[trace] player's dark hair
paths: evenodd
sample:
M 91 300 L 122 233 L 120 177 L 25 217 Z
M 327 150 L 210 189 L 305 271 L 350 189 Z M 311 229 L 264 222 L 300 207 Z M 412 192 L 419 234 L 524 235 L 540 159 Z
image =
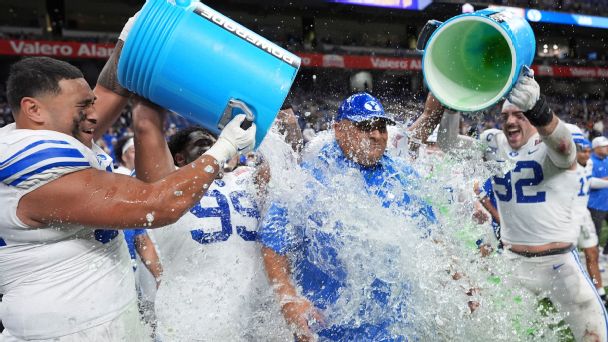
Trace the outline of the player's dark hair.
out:
M 35 97 L 48 94 L 59 94 L 61 90 L 58 82 L 64 79 L 70 80 L 73 79 L 84 78 L 82 72 L 77 68 L 66 62 L 47 57 L 29 57 L 21 60 L 11 65 L 7 82 L 7 100 L 10 107 L 15 115 L 20 109 L 20 104 L 23 97 Z
M 200 131 L 213 137 L 216 138 L 216 135 L 212 133 L 206 129 L 199 126 L 191 126 L 186 128 L 179 131 L 170 137 L 168 141 L 168 145 L 172 156 L 175 163 L 175 155 L 184 151 L 189 140 L 189 135 L 193 132 Z

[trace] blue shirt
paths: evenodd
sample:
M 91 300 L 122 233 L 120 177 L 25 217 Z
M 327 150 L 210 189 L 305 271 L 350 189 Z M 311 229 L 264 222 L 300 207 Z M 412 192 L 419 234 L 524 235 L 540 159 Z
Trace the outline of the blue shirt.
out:
M 591 189 L 589 198 L 588 207 L 597 210 L 608 211 L 608 188 L 603 189 Z M 594 153 L 592 153 L 591 158 L 593 164 L 592 177 L 601 178 L 608 177 L 608 158 L 601 159 Z
M 146 230 L 144 229 L 127 229 L 123 230 L 125 240 L 127 244 L 131 258 L 131 259 L 135 260 L 136 258 L 136 253 L 135 240 L 136 236 L 146 234 Z
M 289 256 L 295 281 L 302 288 L 302 293 L 320 309 L 324 309 L 337 301 L 345 284 L 347 274 L 339 254 L 341 246 L 340 233 L 344 228 L 341 222 L 326 223 L 327 215 L 322 212 L 310 213 L 305 224 L 297 225 L 288 231 L 289 220 L 287 209 L 278 203 L 272 203 L 260 229 L 260 240 L 267 247 L 279 254 Z M 415 186 L 418 176 L 412 168 L 384 155 L 375 166 L 366 167 L 356 163 L 345 157 L 336 142 L 324 146 L 316 160 L 301 165 L 323 186 L 327 187 L 339 196 L 344 192 L 358 191 L 358 189 L 335 188 L 330 180 L 333 175 L 344 173 L 346 169 L 356 170 L 361 174 L 366 192 L 380 199 L 382 206 L 394 210 L 396 215 L 408 215 L 416 219 L 422 231 L 421 235 L 428 234 L 429 224 L 436 221 L 432 208 L 425 202 L 405 191 Z M 362 323 L 358 325 L 338 326 L 327 327 L 319 332 L 319 336 L 333 340 L 353 339 L 358 340 L 392 340 L 387 330 L 393 317 L 404 316 L 405 308 L 387 308 L 386 321 L 378 323 L 366 322 L 365 308 L 361 308 L 359 315 Z M 370 292 L 371 305 L 385 307 L 394 286 L 377 277 L 368 284 L 360 284 L 362 290 Z M 333 225 L 334 233 L 330 234 L 314 227 Z M 403 295 L 409 293 L 409 284 L 398 284 Z M 302 212 L 309 213 L 307 204 L 302 203 Z M 387 250 L 382 252 L 389 254 L 399 252 Z
M 493 207 L 497 209 L 497 203 L 495 195 L 493 190 L 492 181 L 491 183 L 492 178 L 489 178 L 484 182 L 483 187 L 483 191 L 485 192 Z M 493 230 L 496 239 L 500 241 L 500 227 L 499 223 L 495 220 L 493 216 L 491 218 L 491 223 Z

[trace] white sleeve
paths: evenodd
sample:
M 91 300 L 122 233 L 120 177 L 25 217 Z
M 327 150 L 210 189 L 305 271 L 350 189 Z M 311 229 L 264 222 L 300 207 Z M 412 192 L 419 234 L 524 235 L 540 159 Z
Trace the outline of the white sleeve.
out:
M 554 131 L 549 136 L 541 136 L 543 142 L 548 146 L 547 150 L 548 156 L 555 166 L 562 169 L 566 169 L 572 166 L 576 159 L 576 151 L 571 132 L 563 122 L 559 120 L 558 124 Z M 565 148 L 569 149 L 564 153 L 559 150 Z
M 593 177 L 589 179 L 590 188 L 593 189 L 601 189 L 608 188 L 608 180 L 607 180 L 600 178 Z
M 40 134 L 27 129 L 30 134 L 20 134 L 7 137 L 1 140 L 9 141 L 0 152 L 0 181 L 6 185 L 24 190 L 31 191 L 66 174 L 91 167 L 89 160 L 85 156 L 85 151 L 69 139 L 65 139 L 63 134 Z M 10 141 L 11 137 L 15 140 Z
M 484 131 L 480 134 L 480 142 L 482 151 L 486 160 L 494 160 L 496 153 L 498 149 L 498 135 L 503 132 L 501 130 L 492 128 L 493 129 L 488 129 Z
M 459 135 L 460 119 L 460 113 L 447 110 L 446 109 L 439 125 L 437 139 L 437 143 L 440 149 L 445 152 L 456 150 L 473 148 L 476 144 L 476 140 L 466 136 Z

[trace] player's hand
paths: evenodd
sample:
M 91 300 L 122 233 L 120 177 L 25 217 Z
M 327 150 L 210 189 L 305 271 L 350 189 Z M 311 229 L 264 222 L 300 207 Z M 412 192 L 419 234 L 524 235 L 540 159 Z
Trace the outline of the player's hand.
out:
M 486 223 L 489 219 L 489 217 L 485 212 L 484 210 L 480 209 L 476 209 L 473 214 L 472 217 L 473 220 L 478 224 L 482 224 Z
M 295 327 L 296 331 L 296 337 L 297 341 L 316 341 L 317 337 L 311 328 L 311 325 L 323 324 L 324 320 L 322 315 L 314 306 L 311 302 L 303 298 L 298 298 L 297 300 L 291 301 L 284 304 L 281 309 L 286 320 L 289 324 Z
M 540 97 L 540 87 L 533 77 L 534 73 L 532 69 L 525 68 L 515 85 L 507 97 L 510 102 L 521 109 L 523 112 L 527 112 L 531 110 L 539 99 Z
M 243 114 L 239 114 L 232 119 L 225 127 L 221 133 L 216 143 L 206 152 L 204 154 L 209 155 L 216 159 L 217 161 L 222 163 L 238 154 L 244 154 L 252 150 L 255 145 L 255 139 L 256 127 L 253 122 L 249 128 L 245 130 L 240 127 L 241 123 L 245 120 L 246 116 Z
M 480 302 L 476 300 L 469 300 L 467 304 L 471 313 L 472 313 L 480 306 Z M 471 296 L 478 295 L 480 290 L 478 289 L 480 288 L 470 288 L 466 293 L 467 296 Z
M 477 301 L 469 301 L 468 304 L 468 308 L 469 306 L 470 313 L 474 313 L 476 309 L 480 306 L 480 303 Z

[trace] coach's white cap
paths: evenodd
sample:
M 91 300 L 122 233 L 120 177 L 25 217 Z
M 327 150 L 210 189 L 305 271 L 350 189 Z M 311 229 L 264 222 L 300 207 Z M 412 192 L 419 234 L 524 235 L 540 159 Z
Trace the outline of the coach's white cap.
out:
M 598 136 L 600 137 L 597 137 L 592 140 L 592 148 L 603 147 L 608 146 L 608 140 L 607 138 L 603 136 Z

